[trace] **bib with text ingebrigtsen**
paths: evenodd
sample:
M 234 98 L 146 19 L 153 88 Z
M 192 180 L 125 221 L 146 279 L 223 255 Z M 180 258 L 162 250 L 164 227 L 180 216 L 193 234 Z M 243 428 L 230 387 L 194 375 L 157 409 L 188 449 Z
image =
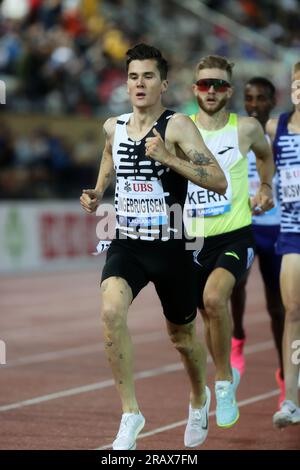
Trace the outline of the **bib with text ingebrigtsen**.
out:
M 118 191 L 119 195 L 118 200 L 118 207 L 117 211 L 119 219 L 119 223 L 123 225 L 132 226 L 157 226 L 167 224 L 167 215 L 165 199 L 165 195 L 160 181 L 146 181 L 130 180 L 123 178 L 119 178 Z

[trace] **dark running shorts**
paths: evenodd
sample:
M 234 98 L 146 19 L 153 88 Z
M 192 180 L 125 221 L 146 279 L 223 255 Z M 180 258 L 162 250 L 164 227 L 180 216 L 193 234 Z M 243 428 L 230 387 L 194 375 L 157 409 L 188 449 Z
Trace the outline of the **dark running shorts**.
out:
M 267 226 L 259 225 L 253 225 L 253 230 L 256 246 L 256 254 L 258 258 L 259 266 L 264 282 L 271 292 L 273 291 L 277 293 L 280 288 L 280 273 L 282 256 L 277 254 L 275 248 L 280 230 L 280 225 L 274 225 Z
M 204 309 L 203 300 L 203 294 L 206 282 L 210 274 L 217 268 L 223 268 L 230 272 L 235 278 L 237 283 L 241 280 L 253 262 L 255 251 L 255 243 L 251 226 L 247 226 L 237 230 L 223 234 L 209 237 L 205 239 L 203 249 L 199 252 L 194 252 L 194 258 L 197 268 L 197 277 L 198 287 L 197 291 L 198 307 Z
M 276 246 L 276 250 L 277 254 L 281 255 L 290 254 L 300 254 L 300 233 L 286 232 L 281 232 L 279 235 Z
M 185 250 L 184 242 L 180 240 L 171 240 L 164 242 L 153 242 L 128 239 L 124 240 L 113 240 L 108 250 L 106 261 L 102 274 L 101 284 L 106 279 L 113 276 L 117 276 L 125 279 L 131 288 L 134 299 L 148 282 L 153 282 L 157 293 L 160 299 L 165 317 L 171 322 L 177 324 L 188 324 L 196 317 L 197 284 L 195 266 L 193 260 L 193 252 Z

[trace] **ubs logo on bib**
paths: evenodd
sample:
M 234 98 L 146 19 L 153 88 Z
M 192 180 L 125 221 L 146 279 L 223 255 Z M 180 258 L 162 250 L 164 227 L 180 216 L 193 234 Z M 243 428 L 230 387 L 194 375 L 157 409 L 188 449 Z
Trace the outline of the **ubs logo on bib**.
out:
M 131 186 L 129 182 L 126 182 L 124 186 L 124 189 L 128 192 L 132 191 L 131 190 Z
M 133 183 L 132 186 L 133 191 L 136 192 L 151 192 L 153 191 L 153 187 L 151 183 Z

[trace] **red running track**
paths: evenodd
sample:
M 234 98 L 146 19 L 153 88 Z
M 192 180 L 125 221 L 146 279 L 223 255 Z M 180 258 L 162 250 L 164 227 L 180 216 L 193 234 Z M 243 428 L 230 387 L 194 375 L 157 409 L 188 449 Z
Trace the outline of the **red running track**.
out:
M 0 339 L 5 341 L 7 349 L 7 364 L 0 366 L 0 409 L 1 431 L 0 449 L 86 449 L 109 448 L 118 428 L 121 412 L 120 405 L 104 355 L 99 312 L 98 271 L 83 271 L 0 278 L 0 308 L 1 312 Z M 129 322 L 134 342 L 137 394 L 141 409 L 146 419 L 146 425 L 138 441 L 138 449 L 167 450 L 184 449 L 183 436 L 188 407 L 189 385 L 178 356 L 168 340 L 159 302 L 152 287 L 148 286 L 133 303 L 129 316 Z M 216 427 L 214 413 L 216 402 L 212 402 L 209 434 L 205 444 L 198 449 L 300 449 L 300 426 L 278 430 L 272 427 L 272 417 L 277 405 L 277 391 L 274 373 L 277 366 L 277 359 L 272 340 L 269 319 L 265 309 L 261 281 L 255 264 L 249 281 L 246 321 L 248 339 L 246 372 L 238 389 L 238 399 L 241 405 L 239 422 L 232 428 L 225 430 Z M 212 389 L 214 368 L 211 361 L 208 366 L 208 382 Z

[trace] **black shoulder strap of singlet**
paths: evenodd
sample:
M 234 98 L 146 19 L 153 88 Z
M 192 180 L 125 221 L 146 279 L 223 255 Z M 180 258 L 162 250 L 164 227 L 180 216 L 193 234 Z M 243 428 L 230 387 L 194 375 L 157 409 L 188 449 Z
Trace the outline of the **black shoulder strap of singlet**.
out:
M 169 118 L 177 112 L 167 109 L 161 115 L 153 126 L 153 128 L 156 128 L 164 141 L 165 135 L 165 133 Z M 154 136 L 152 129 L 149 134 Z

